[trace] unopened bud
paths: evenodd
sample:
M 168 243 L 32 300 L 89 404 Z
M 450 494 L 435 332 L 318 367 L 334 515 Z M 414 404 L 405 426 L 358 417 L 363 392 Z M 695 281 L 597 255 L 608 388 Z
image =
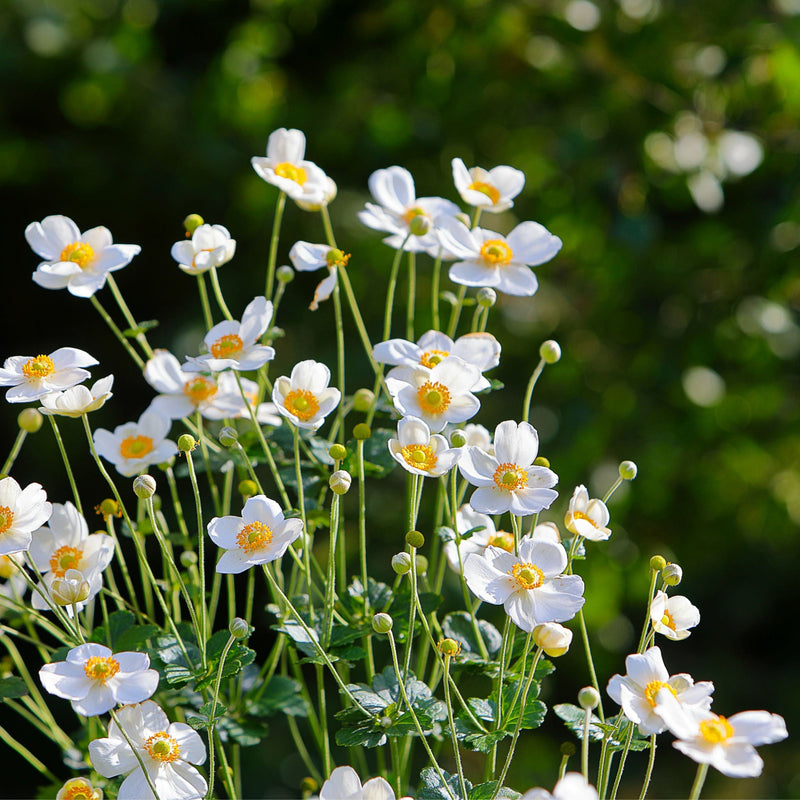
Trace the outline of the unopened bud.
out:
M 137 498 L 144 500 L 152 497 L 156 490 L 156 482 L 154 478 L 148 474 L 144 474 L 136 477 L 133 482 L 133 490 Z
M 190 434 L 182 434 L 178 439 L 177 444 L 179 452 L 187 453 L 195 449 L 198 444 L 197 440 Z
M 573 742 L 568 741 L 561 744 L 560 748 L 560 752 L 562 756 L 571 757 L 577 752 L 577 748 Z
M 540 357 L 548 364 L 555 364 L 561 359 L 561 349 L 559 344 L 554 340 L 547 340 L 541 344 L 539 350 Z
M 88 598 L 90 591 L 90 585 L 85 579 L 83 573 L 74 569 L 69 569 L 65 573 L 63 578 L 55 578 L 51 586 L 51 597 L 56 605 L 63 606 L 69 606 L 82 602 Z
M 372 626 L 376 633 L 387 634 L 393 627 L 393 619 L 388 613 L 378 613 L 373 616 L 372 621 Z
M 418 214 L 412 218 L 409 224 L 409 230 L 412 235 L 418 236 L 422 236 L 428 233 L 431 228 L 431 221 L 425 214 Z
M 331 446 L 328 452 L 331 458 L 335 460 L 340 461 L 346 458 L 347 454 L 347 449 L 342 445 L 337 443 Z
M 550 467 L 550 463 L 548 458 L 542 456 L 538 456 L 534 461 L 534 465 L 538 466 L 542 466 L 548 468 Z
M 367 424 L 363 423 L 359 423 L 354 427 L 353 432 L 354 437 L 358 440 L 365 440 L 370 438 L 371 434 L 371 429 Z
M 356 411 L 363 413 L 368 412 L 374 404 L 375 400 L 375 396 L 372 390 L 365 388 L 361 388 L 356 391 L 353 398 L 353 406 Z
M 662 578 L 665 584 L 671 586 L 678 586 L 682 580 L 683 573 L 682 569 L 678 564 L 672 563 L 667 563 L 667 564 L 662 571 Z
M 204 218 L 198 214 L 189 214 L 184 218 L 183 225 L 187 233 L 190 237 L 197 228 L 204 224 Z
M 290 283 L 295 278 L 295 271 L 289 265 L 281 265 L 276 271 L 276 278 L 279 283 L 286 284 Z
M 578 704 L 585 710 L 592 710 L 598 706 L 600 701 L 600 696 L 597 690 L 593 686 L 588 686 L 581 689 L 578 694 Z
M 235 445 L 238 440 L 238 433 L 235 428 L 228 426 L 224 426 L 219 432 L 218 438 L 221 445 L 229 448 Z
M 453 447 L 462 447 L 466 445 L 468 440 L 466 435 L 464 431 L 460 429 L 455 429 L 450 435 L 450 442 Z
M 451 638 L 445 638 L 438 643 L 438 648 L 443 655 L 450 657 L 456 657 L 461 651 L 461 643 Z
M 479 306 L 483 308 L 491 308 L 496 304 L 497 298 L 496 291 L 490 287 L 481 287 L 476 294 L 476 301 Z
M 568 650 L 571 644 L 573 636 L 572 631 L 565 627 L 555 622 L 549 622 L 535 626 L 532 633 L 532 637 L 535 643 L 550 657 L 558 657 L 565 654 Z
M 412 559 L 409 553 L 405 552 L 400 552 L 393 556 L 391 562 L 392 567 L 396 574 L 402 575 L 407 573 L 411 570 L 412 564 Z
M 412 547 L 416 548 L 420 548 L 424 545 L 425 541 L 424 535 L 418 531 L 414 530 L 408 532 L 405 537 L 406 543 Z
M 181 552 L 179 559 L 181 564 L 184 568 L 188 568 L 193 566 L 197 564 L 198 560 L 198 555 L 193 551 L 187 550 Z
M 427 572 L 429 564 L 428 559 L 423 555 L 417 554 L 415 560 L 416 570 L 419 575 L 423 575 Z
M 255 495 L 258 491 L 258 486 L 253 480 L 245 479 L 238 484 L 238 492 L 244 497 L 250 497 Z
M 43 423 L 43 416 L 36 408 L 27 408 L 18 413 L 17 421 L 19 428 L 27 433 L 36 433 L 41 427 Z
M 243 639 L 250 635 L 253 629 L 246 620 L 240 617 L 236 617 L 229 623 L 229 631 L 232 636 L 237 639 Z
M 656 555 L 650 558 L 649 565 L 651 570 L 658 572 L 662 571 L 666 567 L 667 563 L 663 557 L 659 555 Z
M 635 462 L 627 460 L 620 463 L 619 468 L 619 473 L 622 478 L 629 481 L 635 479 L 637 475 L 638 468 Z
M 318 782 L 313 777 L 304 777 L 301 781 L 300 788 L 304 798 L 317 793 L 319 788 Z
M 337 470 L 329 477 L 329 485 L 332 491 L 338 495 L 343 495 L 347 493 L 351 486 L 352 480 L 350 473 L 345 470 Z

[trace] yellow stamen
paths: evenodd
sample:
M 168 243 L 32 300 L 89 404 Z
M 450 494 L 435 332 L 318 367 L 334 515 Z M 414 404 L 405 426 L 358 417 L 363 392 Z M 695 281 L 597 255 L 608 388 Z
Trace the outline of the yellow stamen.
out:
M 68 546 L 62 546 L 55 551 L 50 559 L 50 565 L 53 575 L 59 578 L 63 578 L 67 570 L 72 569 L 80 569 L 80 565 L 83 555 L 82 549 Z
M 72 262 L 78 264 L 81 269 L 85 269 L 94 259 L 95 255 L 93 248 L 88 244 L 83 242 L 75 242 L 66 246 L 62 251 L 59 258 L 61 262 Z
M 467 187 L 470 190 L 477 191 L 487 196 L 491 199 L 493 205 L 498 203 L 501 196 L 499 190 L 490 184 L 480 181 L 475 181 Z
M 243 348 L 243 340 L 236 334 L 230 334 L 221 337 L 212 344 L 210 348 L 211 354 L 216 358 L 233 358 L 237 356 Z
M 328 267 L 332 268 L 336 266 L 340 266 L 345 267 L 351 258 L 351 254 L 347 254 L 336 248 L 331 248 L 326 256 L 326 260 Z
M 426 212 L 422 208 L 418 207 L 411 207 L 406 210 L 402 216 L 402 218 L 406 224 L 406 225 L 410 225 L 411 221 L 416 217 L 421 216 L 427 216 Z
M 290 391 L 286 396 L 284 400 L 284 406 L 295 416 L 302 421 L 307 421 L 316 415 L 319 410 L 319 404 L 314 394 L 307 390 L 300 389 Z
M 676 630 L 676 624 L 672 615 L 668 610 L 665 610 L 664 614 L 661 620 L 661 623 L 674 631 Z
M 665 682 L 657 680 L 652 680 L 646 686 L 644 692 L 645 698 L 651 707 L 655 707 L 656 703 L 656 696 L 661 688 L 666 688 L 676 697 L 676 692 L 674 688 Z
M 568 512 L 566 516 L 565 522 L 568 528 L 572 529 L 570 526 L 577 520 L 583 520 L 592 525 L 595 529 L 599 529 L 598 523 L 585 513 L 580 511 L 574 511 L 572 512 Z
M 425 351 L 420 358 L 420 365 L 431 368 L 442 361 L 445 358 L 449 356 L 449 352 L 447 351 L 432 349 L 434 350 Z
M 405 446 L 401 449 L 401 454 L 409 466 L 425 471 L 429 471 L 435 467 L 437 462 L 437 457 L 430 446 L 426 445 L 413 444 Z
M 120 669 L 119 662 L 111 656 L 107 657 L 91 656 L 84 666 L 85 675 L 90 679 L 104 684 L 118 673 Z
M 166 731 L 161 731 L 149 737 L 144 744 L 145 749 L 150 757 L 154 760 L 164 763 L 170 763 L 176 760 L 180 757 L 180 747 L 176 739 L 172 736 L 168 735 Z
M 30 380 L 37 380 L 45 378 L 55 371 L 55 366 L 53 360 L 47 355 L 37 355 L 37 357 L 29 359 L 21 368 L 22 373 Z
M 493 266 L 504 266 L 510 263 L 513 256 L 513 252 L 511 248 L 504 240 L 498 239 L 486 240 L 481 247 L 480 252 L 481 257 L 488 263 Z
M 5 533 L 9 530 L 13 523 L 14 517 L 13 511 L 8 506 L 0 506 L 0 535 Z
M 510 574 L 516 581 L 519 587 L 527 590 L 539 588 L 544 581 L 544 572 L 531 562 L 521 562 L 514 565 Z
M 189 398 L 194 405 L 197 405 L 213 396 L 217 391 L 217 385 L 212 379 L 200 376 L 185 381 L 184 388 L 184 392 Z
M 512 463 L 504 463 L 499 465 L 494 474 L 493 479 L 496 486 L 502 490 L 510 492 L 518 490 L 527 486 L 527 471 Z
M 502 531 L 498 531 L 489 538 L 488 545 L 498 547 L 508 552 L 512 552 L 514 548 L 514 538 L 512 533 Z
M 451 397 L 449 389 L 444 385 L 438 382 L 426 381 L 423 385 L 418 388 L 417 393 L 418 401 L 423 411 L 432 415 L 438 415 L 444 413 L 450 405 Z
M 120 453 L 124 458 L 131 459 L 142 458 L 153 450 L 153 441 L 151 437 L 142 435 L 126 437 L 120 444 Z
M 18 571 L 16 567 L 8 556 L 2 555 L 4 556 L 0 556 L 0 578 L 7 580 Z
M 700 733 L 705 740 L 712 744 L 719 744 L 734 735 L 734 731 L 729 721 L 723 715 L 718 717 L 705 720 L 699 723 Z
M 57 800 L 98 800 L 101 796 L 98 790 L 95 790 L 89 782 L 82 778 L 75 778 L 67 781 L 57 795 Z
M 299 166 L 286 162 L 282 162 L 275 167 L 274 171 L 277 176 L 294 181 L 295 182 L 302 186 L 307 181 L 307 174 L 305 169 Z
M 237 535 L 237 544 L 248 554 L 263 549 L 269 545 L 274 537 L 271 528 L 257 521 L 243 527 Z

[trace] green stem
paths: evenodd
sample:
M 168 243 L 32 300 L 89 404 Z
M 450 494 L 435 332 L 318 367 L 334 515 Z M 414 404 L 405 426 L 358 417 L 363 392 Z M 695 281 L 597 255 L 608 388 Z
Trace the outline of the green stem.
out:
M 414 333 L 415 311 L 416 285 L 416 261 L 414 252 L 409 251 L 408 256 L 408 297 L 406 321 L 406 337 L 408 341 L 414 341 L 415 337 Z
M 467 286 L 461 285 L 458 292 L 456 304 L 452 308 L 448 328 L 447 335 L 452 339 L 455 335 L 467 291 Z
M 296 426 L 292 425 L 295 471 L 297 486 L 298 501 L 303 530 L 303 560 L 308 592 L 308 603 L 309 615 L 313 627 L 314 621 L 314 613 L 312 583 L 311 564 L 312 535 L 308 528 L 305 507 L 304 490 L 300 458 L 299 443 L 299 430 Z
M 196 274 L 198 290 L 200 297 L 204 320 L 207 331 L 211 329 L 214 325 L 207 290 L 205 283 L 205 273 Z
M 280 191 L 276 204 L 269 249 L 265 294 L 268 300 L 272 299 L 273 290 L 276 266 L 277 262 L 277 252 L 279 240 L 281 224 L 286 202 L 286 192 Z
M 450 663 L 451 659 L 449 655 L 444 655 L 444 662 L 445 677 L 444 686 L 445 701 L 447 708 L 449 726 L 452 744 L 459 780 L 462 797 L 465 798 L 468 796 L 460 754 L 459 746 L 454 722 L 453 709 L 450 694 Z
M 107 274 L 107 282 L 122 313 L 131 329 L 137 329 L 139 326 L 124 300 L 115 280 L 111 274 Z M 148 359 L 153 356 L 153 351 L 148 342 L 146 336 L 142 331 L 135 334 L 135 338 Z
M 543 371 L 546 364 L 545 360 L 541 358 L 537 366 L 533 372 L 526 387 L 523 403 L 523 414 L 522 421 L 528 422 L 530 417 L 530 408 L 533 391 L 536 384 Z
M 646 771 L 641 792 L 639 796 L 639 800 L 645 800 L 646 795 L 648 790 L 654 765 L 657 744 L 656 743 L 656 733 L 650 736 L 650 752 Z
M 96 295 L 92 295 L 90 299 L 93 305 L 114 334 L 137 365 L 140 370 L 144 368 L 145 365 L 143 360 L 132 346 L 129 340 L 122 332 L 96 297 Z
M 698 764 L 698 769 L 696 775 L 695 780 L 692 786 L 688 800 L 697 800 L 700 796 L 707 774 L 710 765 L 706 763 Z
M 627 757 L 629 752 L 634 730 L 634 726 L 633 723 L 629 723 L 628 730 L 623 750 L 622 751 L 615 781 L 612 789 L 611 800 L 616 800 L 619 787 L 622 777 Z
M 0 472 L 3 476 L 7 476 L 9 473 L 20 451 L 27 434 L 26 430 L 20 429 L 7 459 Z
M 83 515 L 82 506 L 78 490 L 62 438 L 55 419 L 54 415 L 47 415 L 49 420 L 63 461 L 65 466 L 68 478 L 72 491 L 76 507 L 79 513 Z
M 29 750 L 12 736 L 2 727 L 0 727 L 0 739 L 12 749 L 25 759 L 29 764 L 54 784 L 59 784 L 61 781 Z
M 205 669 L 207 663 L 206 654 L 206 641 L 208 637 L 208 616 L 206 586 L 205 553 L 205 535 L 206 531 L 204 523 L 200 494 L 191 451 L 186 451 L 185 455 L 190 477 L 195 504 L 197 521 L 198 551 L 198 567 L 200 583 L 200 611 L 199 628 L 200 637 L 198 644 L 201 650 L 203 668 Z
M 219 307 L 226 319 L 230 321 L 234 319 L 225 302 L 219 282 L 217 271 L 216 267 L 212 267 L 209 271 L 213 291 Z
M 439 310 L 439 301 L 440 279 L 442 260 L 442 253 L 441 248 L 435 260 L 432 273 L 431 292 L 431 300 L 432 328 L 438 331 L 440 323 Z
M 211 722 L 208 728 L 209 758 L 209 770 L 208 791 L 206 797 L 210 800 L 213 798 L 213 792 L 215 776 L 215 750 L 214 733 L 216 726 L 216 709 L 219 696 L 222 674 L 226 657 L 236 638 L 231 634 L 221 653 L 215 683 L 211 708 Z
M 115 710 L 111 709 L 109 713 L 116 724 L 118 729 L 133 753 L 143 773 L 147 783 L 156 800 L 160 800 L 160 798 L 153 781 L 141 757 L 139 750 L 133 742 L 127 732 L 122 725 Z
M 601 721 L 605 722 L 602 699 L 602 694 L 600 689 L 594 664 L 585 620 L 582 608 L 577 615 L 581 631 L 581 635 L 587 659 L 592 685 L 596 690 L 601 698 L 597 710 Z

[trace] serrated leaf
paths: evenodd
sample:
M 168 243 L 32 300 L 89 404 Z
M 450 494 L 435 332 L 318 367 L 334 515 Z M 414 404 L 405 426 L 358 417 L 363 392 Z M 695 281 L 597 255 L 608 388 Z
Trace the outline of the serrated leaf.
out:
M 502 730 L 497 730 L 486 733 L 478 732 L 473 733 L 460 737 L 460 741 L 468 748 L 479 752 L 488 753 L 492 750 L 493 746 L 507 736 L 511 735 L 510 731 Z
M 491 781 L 474 786 L 469 792 L 468 796 L 469 800 L 492 800 L 492 798 L 498 798 L 498 800 L 516 800 L 522 796 L 520 793 L 508 787 L 501 787 L 497 790 L 497 781 Z
M 556 705 L 552 708 L 557 716 L 564 721 L 566 726 L 578 739 L 582 740 L 584 731 L 585 711 L 581 708 L 572 704 L 565 703 Z M 589 733 L 590 741 L 602 740 L 604 732 L 600 726 L 602 724 L 599 718 L 592 714 L 590 718 Z
M 356 746 L 371 747 L 377 747 L 382 745 L 386 742 L 387 738 L 384 731 L 379 728 L 360 726 L 341 728 L 336 734 L 335 738 L 337 745 L 348 747 Z
M 28 690 L 23 679 L 16 676 L 9 676 L 4 678 L 0 679 L 0 699 L 15 699 L 23 697 L 28 694 Z
M 223 741 L 232 740 L 245 747 L 254 746 L 266 737 L 268 733 L 268 726 L 263 720 L 251 719 L 243 721 L 236 720 L 229 717 L 222 717 L 217 724 L 217 731 Z
M 422 770 L 420 775 L 423 785 L 418 795 L 418 800 L 469 800 L 462 793 L 458 775 L 452 775 L 443 771 L 445 782 L 443 783 L 436 769 L 429 767 Z M 472 784 L 465 778 L 465 784 L 468 794 L 472 788 Z

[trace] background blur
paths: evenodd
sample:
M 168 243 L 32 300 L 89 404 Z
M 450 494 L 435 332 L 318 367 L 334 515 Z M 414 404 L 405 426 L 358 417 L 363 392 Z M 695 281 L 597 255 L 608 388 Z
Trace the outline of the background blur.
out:
M 449 160 L 458 155 L 468 166 L 510 164 L 528 175 L 512 213 L 482 223 L 506 232 L 518 221 L 536 219 L 565 241 L 559 257 L 537 269 L 541 288 L 532 300 L 502 298 L 488 326 L 504 345 L 497 377 L 507 388 L 489 398 L 478 420 L 489 427 L 519 413 L 522 393 L 542 339 L 557 338 L 565 353 L 559 365 L 546 370 L 533 398 L 543 450 L 560 476 L 561 497 L 549 517 L 559 519 L 577 482 L 602 495 L 624 457 L 637 461 L 640 475 L 611 505 L 613 537 L 582 564 L 601 683 L 620 670 L 639 633 L 649 557 L 658 552 L 685 568 L 680 590 L 701 609 L 703 620 L 686 643 L 660 643 L 669 669 L 714 682 L 717 713 L 763 708 L 785 715 L 791 736 L 800 730 L 796 632 L 800 466 L 798 415 L 800 177 L 800 0 L 681 3 L 665 0 L 438 0 L 394 2 L 359 0 L 160 0 L 6 0 L 0 4 L 0 181 L 5 299 L 0 321 L 0 355 L 47 353 L 64 344 L 84 348 L 101 360 L 94 378 L 115 372 L 115 398 L 94 421 L 109 428 L 138 416 L 153 396 L 87 301 L 39 288 L 28 279 L 38 261 L 23 239 L 24 226 L 49 214 L 67 214 L 83 229 L 106 224 L 117 242 L 142 244 L 142 254 L 116 277 L 136 316 L 161 320 L 150 341 L 182 355 L 194 351 L 202 333 L 194 281 L 179 271 L 168 253 L 190 211 L 227 226 L 238 241 L 237 256 L 219 275 L 234 316 L 261 289 L 276 191 L 255 176 L 248 159 L 264 152 L 269 131 L 285 125 L 306 131 L 307 155 L 339 183 L 331 214 L 341 247 L 353 254 L 349 271 L 360 297 L 382 297 L 393 253 L 355 218 L 371 171 L 397 163 L 413 172 L 419 195 L 456 196 Z M 282 322 L 290 333 L 277 344 L 281 369 L 309 356 L 331 363 L 331 304 L 306 310 L 320 275 L 301 275 L 289 286 Z M 736 781 L 711 772 L 704 797 L 800 798 L 800 749 L 793 739 L 761 750 L 767 766 L 761 779 Z M 553 786 L 558 743 L 568 736 L 553 719 L 510 775 L 512 787 Z M 43 431 L 14 468 L 19 481 L 39 480 L 56 501 L 67 499 L 68 486 L 49 433 Z M 275 774 L 255 773 L 251 796 L 285 796 L 297 786 L 296 764 L 276 721 L 257 763 L 283 764 Z M 695 765 L 670 748 L 666 734 L 657 758 L 652 798 L 687 796 Z M 322 242 L 320 220 L 288 204 L 278 263 L 297 238 Z M 39 776 L 5 753 L 0 796 L 33 796 Z M 560 667 L 553 703 L 570 700 L 587 679 L 579 647 Z M 638 795 L 645 759 L 631 756 L 623 796 Z M 7 412 L 0 450 L 5 455 L 15 436 L 14 407 Z M 368 384 L 368 372 L 354 365 L 351 387 Z M 377 337 L 381 299 L 366 323 Z M 428 266 L 420 268 L 421 295 L 427 297 Z

